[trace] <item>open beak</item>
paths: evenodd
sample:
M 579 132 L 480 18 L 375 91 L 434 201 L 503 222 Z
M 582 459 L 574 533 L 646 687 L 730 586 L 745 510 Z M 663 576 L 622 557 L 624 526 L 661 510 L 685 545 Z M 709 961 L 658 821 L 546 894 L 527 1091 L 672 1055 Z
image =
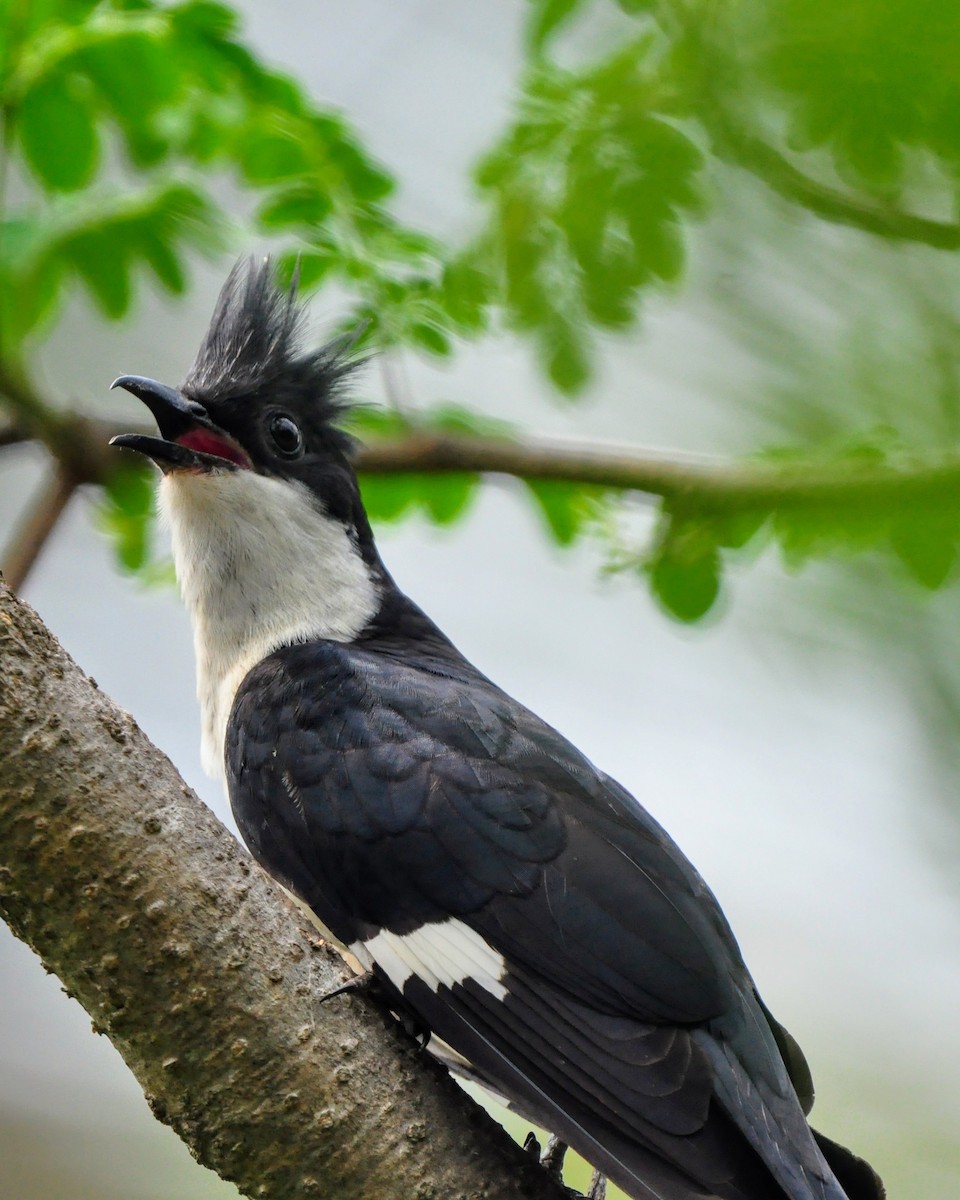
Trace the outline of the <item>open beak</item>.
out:
M 132 449 L 150 457 L 165 474 L 174 471 L 209 472 L 252 468 L 249 456 L 230 436 L 216 426 L 203 406 L 187 399 L 175 389 L 145 377 L 126 375 L 116 379 L 111 388 L 122 387 L 145 403 L 157 421 L 160 437 L 137 434 L 122 434 L 111 439 L 110 445 Z

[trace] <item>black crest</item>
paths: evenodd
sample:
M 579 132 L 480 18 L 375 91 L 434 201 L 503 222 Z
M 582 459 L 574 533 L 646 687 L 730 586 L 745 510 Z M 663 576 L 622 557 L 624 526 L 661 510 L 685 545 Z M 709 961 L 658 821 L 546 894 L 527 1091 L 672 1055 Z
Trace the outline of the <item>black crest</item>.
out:
M 313 419 L 328 425 L 344 415 L 350 406 L 340 395 L 342 380 L 359 364 L 348 355 L 356 339 L 349 334 L 313 351 L 303 351 L 301 345 L 306 309 L 298 302 L 296 278 L 288 290 L 278 284 L 272 260 L 248 258 L 236 262 L 221 290 L 210 323 L 194 363 L 180 388 L 183 394 L 206 405 L 244 403 L 267 394 L 292 400 L 298 408 L 310 408 Z

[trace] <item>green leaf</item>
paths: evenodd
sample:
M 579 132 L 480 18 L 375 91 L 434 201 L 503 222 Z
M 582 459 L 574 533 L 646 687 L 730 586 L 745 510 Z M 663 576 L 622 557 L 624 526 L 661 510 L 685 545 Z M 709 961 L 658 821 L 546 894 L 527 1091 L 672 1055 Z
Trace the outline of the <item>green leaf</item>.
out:
M 598 63 L 576 73 L 541 60 L 527 78 L 517 121 L 478 169 L 477 181 L 482 190 L 492 193 L 493 215 L 489 229 L 478 242 L 503 285 L 508 326 L 533 338 L 550 379 L 569 396 L 584 388 L 590 373 L 590 325 L 623 330 L 636 319 L 645 288 L 657 281 L 675 282 L 684 268 L 682 219 L 700 209 L 699 175 L 704 159 L 688 133 L 656 109 L 665 100 L 656 41 L 647 29 Z M 537 7 L 537 18 L 559 18 L 562 10 Z
M 186 290 L 186 279 L 183 267 L 171 245 L 152 229 L 146 228 L 140 231 L 138 242 L 138 248 L 159 281 L 171 294 L 180 295 Z
M 133 125 L 147 119 L 159 108 L 173 99 L 178 90 L 180 73 L 176 61 L 171 62 L 169 53 L 157 37 L 148 33 L 135 30 L 106 39 L 101 39 L 83 48 L 74 60 L 90 77 L 111 113 L 125 125 Z
M 64 245 L 64 258 L 77 273 L 102 312 L 110 319 L 118 319 L 125 315 L 130 306 L 131 294 L 127 250 L 122 238 L 106 235 L 101 230 L 89 230 L 77 234 Z
M 724 548 L 741 549 L 756 537 L 767 521 L 769 514 L 764 511 L 746 511 L 712 517 L 712 524 L 717 545 Z
M 545 519 L 549 530 L 555 542 L 561 546 L 570 546 L 582 530 L 587 513 L 583 500 L 581 489 L 578 485 L 561 481 L 533 479 L 523 479 L 524 484 L 534 499 L 538 509 Z
M 666 611 L 684 623 L 694 623 L 702 619 L 713 607 L 720 593 L 720 556 L 715 549 L 694 558 L 669 554 L 659 556 L 648 568 L 652 590 Z
M 394 179 L 382 168 L 367 158 L 354 143 L 344 138 L 330 145 L 328 149 L 329 161 L 341 171 L 356 199 L 368 203 L 374 203 L 384 200 L 395 188 Z
M 802 0 L 777 0 L 776 4 L 753 6 L 759 24 L 752 26 L 756 78 L 775 87 L 789 120 L 789 143 L 803 150 L 822 146 L 831 154 L 837 174 L 849 183 L 889 199 L 894 198 L 910 166 L 927 152 L 943 160 L 943 167 L 954 173 L 960 160 L 960 82 L 953 66 L 960 30 L 960 10 L 954 5 L 922 0 L 912 4 L 872 0 L 847 0 L 832 4 Z
M 391 475 L 368 474 L 360 476 L 361 490 L 365 508 L 372 522 L 395 521 L 414 510 L 417 506 L 421 491 L 420 482 L 415 476 L 401 474 Z
M 131 302 L 134 277 L 147 265 L 165 287 L 177 294 L 186 286 L 181 247 L 192 244 L 208 253 L 220 244 L 208 200 L 185 184 L 116 195 L 107 192 L 62 200 L 47 218 L 45 243 L 37 250 L 37 262 L 50 255 L 77 275 L 105 315 L 115 320 L 127 313 Z
M 250 184 L 263 185 L 302 175 L 309 169 L 310 163 L 302 145 L 290 134 L 262 129 L 251 130 L 241 143 L 240 152 L 241 167 L 245 178 Z
M 488 306 L 492 303 L 495 285 L 491 275 L 468 258 L 458 258 L 446 264 L 439 289 L 439 299 L 453 323 L 463 332 L 479 333 L 486 327 Z
M 545 331 L 542 341 L 542 351 L 547 372 L 551 380 L 561 393 L 570 397 L 583 389 L 590 377 L 591 371 L 584 331 L 570 323 L 558 321 Z
M 63 265 L 57 256 L 45 255 L 36 261 L 26 273 L 17 276 L 15 285 L 6 282 L 0 270 L 0 342 L 6 340 L 12 345 L 17 343 L 52 316 L 60 301 L 62 289 Z
M 478 475 L 466 473 L 428 475 L 415 473 L 369 474 L 361 476 L 361 490 L 365 506 L 372 521 L 393 521 L 419 510 L 425 512 L 431 520 L 440 525 L 452 524 L 464 514 L 477 493 L 480 480 Z M 374 412 L 370 409 L 363 424 L 368 428 L 382 423 L 376 421 Z M 402 425 L 391 430 L 398 433 L 406 431 L 406 426 Z M 387 415 L 387 425 L 397 426 Z
M 448 403 L 440 403 L 418 414 L 417 425 L 455 434 L 467 434 L 480 437 L 511 438 L 515 436 L 515 427 L 508 422 L 497 418 L 493 418 L 458 404 Z M 406 432 L 408 427 L 404 426 L 399 432 Z
M 138 467 L 124 467 L 113 474 L 106 483 L 98 514 L 99 525 L 112 540 L 118 562 L 122 569 L 131 573 L 139 572 L 148 563 L 153 515 L 154 491 L 151 470 Z
M 54 246 L 49 243 L 49 216 L 37 212 L 0 222 L 0 341 L 6 342 L 8 351 L 55 311 L 61 294 L 62 261 Z
M 528 20 L 526 33 L 528 46 L 533 52 L 540 52 L 548 40 L 563 24 L 567 22 L 581 5 L 582 0 L 533 0 L 532 6 L 533 10 Z
M 648 575 L 653 593 L 667 612 L 686 623 L 698 622 L 710 611 L 719 596 L 721 579 L 721 557 L 710 521 L 690 516 L 680 516 L 665 508 L 662 512 L 657 542 L 643 568 Z
M 544 214 L 538 210 L 536 200 L 525 195 L 511 195 L 500 205 L 498 235 L 501 243 L 506 281 L 506 301 L 517 329 L 531 330 L 556 319 L 555 300 L 544 280 L 544 264 L 550 261 L 549 247 L 543 226 Z
M 479 477 L 475 474 L 447 474 L 419 477 L 420 487 L 420 501 L 426 511 L 434 522 L 441 525 L 451 524 L 463 516 L 476 494 Z
M 411 431 L 411 422 L 395 408 L 384 408 L 361 405 L 352 408 L 346 417 L 349 429 L 357 436 L 363 439 L 370 437 L 385 439 L 404 436 Z M 372 481 L 378 476 L 368 476 Z
M 128 517 L 141 517 L 152 512 L 154 492 L 153 485 L 153 473 L 149 468 L 127 467 L 115 472 L 109 478 L 105 486 L 105 492 L 112 506 L 120 513 Z
M 99 153 L 99 144 L 89 94 L 79 78 L 73 75 L 58 74 L 40 79 L 27 93 L 17 110 L 14 127 L 19 134 L 24 155 L 34 174 L 46 188 L 56 191 L 72 191 L 83 187 L 90 182 L 96 170 Z
M 128 150 L 135 164 L 142 167 L 153 165 L 165 156 L 169 148 L 168 140 L 161 136 L 154 119 L 159 109 L 173 100 L 179 88 L 181 72 L 174 49 L 163 45 L 157 37 L 143 32 L 134 31 L 95 41 L 74 58 L 93 82 L 102 101 L 123 130 Z
M 314 251 L 291 252 L 281 255 L 278 260 L 278 278 L 286 287 L 291 284 L 296 272 L 300 291 L 305 293 L 315 288 L 329 273 L 336 261 L 332 252 Z
M 412 324 L 410 328 L 410 336 L 414 344 L 425 350 L 429 353 L 438 357 L 449 357 L 452 352 L 452 346 L 448 337 L 436 324 L 420 321 Z
M 172 5 L 168 10 L 170 18 L 178 28 L 224 40 L 234 35 L 239 27 L 239 19 L 237 13 L 229 6 L 208 0 L 188 0 L 190 2 Z
M 316 187 L 298 185 L 273 196 L 263 203 L 256 214 L 261 225 L 268 229 L 286 228 L 298 226 L 320 225 L 332 211 L 332 203 L 330 198 Z
M 172 558 L 153 559 L 149 557 L 136 572 L 138 583 L 147 588 L 172 588 L 176 586 L 177 580 L 175 564 Z
M 945 584 L 955 568 L 960 550 L 960 514 L 914 514 L 906 515 L 895 521 L 891 530 L 891 542 L 893 549 L 912 577 L 926 589 L 937 590 Z

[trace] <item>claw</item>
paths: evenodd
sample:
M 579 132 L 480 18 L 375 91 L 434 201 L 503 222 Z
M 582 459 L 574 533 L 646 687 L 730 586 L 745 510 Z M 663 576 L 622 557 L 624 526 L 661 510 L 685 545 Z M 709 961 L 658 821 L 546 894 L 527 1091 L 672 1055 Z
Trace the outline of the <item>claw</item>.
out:
M 387 983 L 371 969 L 352 978 L 339 987 L 319 997 L 320 1004 L 341 995 L 355 992 L 365 995 L 397 1016 L 404 1031 L 412 1038 L 418 1042 L 418 1052 L 425 1050 L 432 1036 L 432 1031 L 406 1002 L 401 993 Z
M 350 979 L 338 988 L 326 993 L 318 998 L 318 1003 L 324 1003 L 338 996 L 354 992 L 367 992 L 377 983 L 373 971 L 367 971 Z
M 412 1038 L 418 1042 L 418 1053 L 425 1051 L 431 1039 L 432 1031 L 411 1009 L 402 1009 L 397 1012 L 397 1005 L 389 1000 L 387 1002 L 391 1008 L 395 1011 L 405 1032 Z

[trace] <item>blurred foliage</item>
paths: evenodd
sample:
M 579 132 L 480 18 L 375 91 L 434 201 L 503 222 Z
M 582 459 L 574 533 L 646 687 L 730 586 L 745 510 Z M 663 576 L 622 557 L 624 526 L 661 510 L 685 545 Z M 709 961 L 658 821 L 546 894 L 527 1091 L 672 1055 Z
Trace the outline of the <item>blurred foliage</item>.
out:
M 216 185 L 225 171 L 261 198 L 255 219 L 264 231 L 310 229 L 316 232 L 303 264 L 303 277 L 312 285 L 331 272 L 355 282 L 371 310 L 433 252 L 430 240 L 398 227 L 379 204 L 393 189 L 393 179 L 366 154 L 342 118 L 315 108 L 296 83 L 260 62 L 239 39 L 237 16 L 228 7 L 203 0 L 167 5 L 138 0 L 93 3 L 3 1 L 0 5 L 0 75 L 5 177 L 19 166 L 30 189 L 23 203 L 5 202 L 0 237 L 0 352 L 10 360 L 24 353 L 24 341 L 56 317 L 74 281 L 82 281 L 106 316 L 119 320 L 130 312 L 134 282 L 147 270 L 164 289 L 179 294 L 185 291 L 188 253 L 222 250 L 231 221 L 218 200 Z M 389 328 L 416 335 L 414 319 L 397 297 L 392 305 L 405 313 L 390 315 Z
M 633 323 L 643 289 L 657 281 L 676 282 L 683 268 L 681 217 L 698 209 L 697 180 L 703 157 L 688 134 L 664 117 L 654 37 L 644 33 L 595 66 L 581 72 L 565 71 L 548 62 L 539 63 L 526 78 L 517 121 L 478 169 L 477 182 L 493 199 L 493 217 L 484 249 L 486 259 L 501 278 L 503 312 L 509 327 L 532 335 L 547 374 L 563 394 L 580 392 L 590 376 L 589 329 L 624 329 Z
M 418 512 L 439 525 L 451 525 L 466 513 L 475 498 L 481 482 L 480 476 L 474 472 L 451 473 L 434 476 L 420 473 L 407 472 L 364 475 L 362 482 L 363 497 L 368 514 L 373 522 L 391 522 Z M 511 437 L 515 431 L 508 423 L 492 419 L 454 404 L 437 404 L 418 415 L 415 421 L 396 409 L 386 410 L 357 405 L 351 415 L 350 432 L 362 441 L 403 437 L 411 433 L 467 435 L 482 437 Z
M 34 381 L 37 350 L 75 296 L 113 322 L 128 318 L 145 287 L 184 297 L 197 256 L 220 256 L 253 237 L 272 248 L 287 279 L 298 265 L 302 290 L 335 287 L 345 330 L 361 329 L 360 348 L 450 359 L 461 341 L 508 331 L 526 346 L 563 403 L 588 394 L 605 351 L 635 338 L 645 311 L 687 304 L 750 363 L 732 383 L 713 359 L 703 361 L 705 411 L 730 410 L 744 456 L 729 472 L 756 484 L 736 505 L 695 487 L 647 508 L 630 492 L 576 480 L 523 479 L 517 488 L 556 547 L 599 541 L 611 570 L 643 582 L 662 609 L 678 622 L 701 624 L 723 612 L 738 574 L 765 553 L 806 574 L 780 619 L 804 646 L 841 625 L 872 641 L 915 702 L 921 725 L 956 755 L 960 740 L 959 502 L 949 487 L 923 500 L 841 486 L 872 470 L 909 477 L 960 460 L 960 11 L 936 0 L 526 0 L 523 63 L 508 117 L 473 171 L 479 217 L 466 238 L 451 244 L 399 220 L 390 207 L 398 181 L 367 150 L 346 116 L 318 105 L 298 82 L 262 61 L 245 42 L 235 12 L 210 0 L 0 0 L 0 409 L 30 429 L 64 400 L 42 397 Z M 367 474 L 363 494 L 375 522 L 420 517 L 448 527 L 465 518 L 484 484 L 479 474 Z M 170 575 L 154 557 L 151 477 L 118 461 L 98 510 L 121 567 L 147 583 Z M 368 442 L 425 433 L 514 439 L 520 430 L 453 404 L 356 410 L 353 429 Z M 842 485 L 817 499 L 784 503 L 782 484 L 816 478 Z M 938 849 L 955 877 L 955 842 L 939 835 Z M 942 789 L 955 810 L 955 773 Z
M 768 304 L 739 333 L 793 372 L 793 392 L 769 380 L 776 452 L 750 458 L 735 470 L 842 480 L 872 467 L 905 474 L 959 461 L 960 402 L 953 362 L 959 321 L 953 312 L 960 150 L 960 15 L 935 0 L 750 0 L 733 6 L 676 0 L 527 0 L 524 62 L 512 115 L 474 171 L 483 217 L 462 244 L 450 245 L 396 220 L 389 207 L 396 180 L 365 149 L 345 117 L 316 105 L 297 81 L 263 63 L 244 42 L 234 11 L 210 0 L 0 0 L 0 395 L 15 418 L 38 419 L 30 369 L 33 353 L 78 288 L 111 321 L 126 318 L 145 279 L 175 295 L 186 292 L 192 256 L 219 254 L 243 229 L 275 244 L 280 272 L 306 290 L 333 284 L 348 298 L 342 328 L 358 330 L 361 347 L 450 357 L 459 340 L 507 329 L 526 342 L 561 397 L 580 396 L 591 382 L 601 340 L 634 330 L 650 297 L 673 298 L 685 285 L 693 246 L 705 264 L 733 228 L 742 242 L 725 248 L 728 263 L 760 241 L 757 203 L 764 205 L 785 252 L 785 210 L 804 233 L 786 255 L 794 265 L 829 241 L 829 257 L 874 272 L 878 288 L 892 294 L 906 245 L 937 260 L 938 290 L 912 282 L 901 294 L 920 314 L 930 342 L 894 341 L 869 310 L 846 333 L 862 374 L 876 360 L 873 383 L 836 375 L 835 336 L 816 345 L 805 330 L 789 330 Z M 566 547 L 588 534 L 606 543 L 611 567 L 642 575 L 666 612 L 687 623 L 701 620 L 722 597 L 731 568 L 773 543 L 791 569 L 815 560 L 869 560 L 909 587 L 937 590 L 955 580 L 960 546 L 960 511 L 951 492 L 906 505 L 896 492 L 842 493 L 787 504 L 761 486 L 734 507 L 696 491 L 666 500 L 643 545 L 621 532 L 631 497 L 611 487 L 530 478 L 523 488 L 553 542 Z M 416 512 L 441 525 L 462 519 L 482 486 L 479 474 L 368 475 L 363 488 L 373 519 L 394 520 Z M 163 573 L 150 558 L 151 507 L 144 477 L 122 471 L 106 487 L 100 516 L 124 569 L 147 577 Z M 425 431 L 510 438 L 518 432 L 452 406 L 357 413 L 357 431 L 366 438 L 398 438 Z M 755 179 L 749 222 L 738 224 L 729 204 L 729 179 Z M 893 399 L 882 413 L 851 399 L 870 388 Z M 938 396 L 936 420 L 926 420 L 924 392 Z M 818 414 L 813 396 L 831 395 Z

